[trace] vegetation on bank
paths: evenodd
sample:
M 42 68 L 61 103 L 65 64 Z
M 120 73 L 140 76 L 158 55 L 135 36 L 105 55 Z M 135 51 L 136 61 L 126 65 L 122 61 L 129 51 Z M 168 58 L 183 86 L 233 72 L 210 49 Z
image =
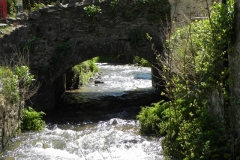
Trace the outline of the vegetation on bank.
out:
M 94 77 L 95 73 L 97 73 L 99 70 L 97 65 L 95 64 L 98 63 L 108 63 L 123 64 L 127 64 L 126 56 L 124 55 L 116 55 L 112 56 L 106 56 L 94 57 L 94 58 L 83 62 L 71 68 L 74 74 L 74 76 L 72 80 L 72 87 L 70 88 L 74 88 L 75 84 L 78 84 L 77 88 L 79 88 L 83 85 L 89 83 L 90 79 Z M 132 64 L 137 64 L 141 66 L 148 67 L 150 67 L 150 63 L 146 60 L 145 59 L 138 56 L 135 56 L 131 61 Z
M 15 107 L 19 107 L 21 119 L 22 120 L 20 129 L 24 131 L 29 130 L 39 130 L 43 129 L 45 124 L 43 120 L 41 119 L 43 114 L 45 113 L 41 112 L 37 112 L 29 107 L 27 108 L 22 108 L 24 107 L 23 102 L 28 99 L 34 94 L 35 94 L 39 86 L 36 82 L 33 75 L 31 74 L 28 66 L 27 66 L 25 57 L 21 54 L 17 54 L 16 58 L 12 56 L 13 62 L 7 63 L 5 65 L 5 63 L 0 66 L 0 94 L 6 103 L 5 105 L 9 105 Z
M 89 83 L 90 78 L 93 77 L 96 72 L 98 72 L 98 68 L 96 64 L 95 65 L 95 60 L 93 59 L 89 60 L 83 62 L 79 64 L 74 66 L 72 69 L 72 70 L 74 74 L 74 78 L 72 79 L 73 83 L 72 82 L 73 86 L 76 82 L 76 81 L 80 81 L 77 83 L 81 86 L 78 86 L 78 88 L 83 85 Z
M 11 26 L 0 26 L 0 37 L 1 37 L 10 33 L 13 29 Z
M 211 11 L 208 19 L 191 22 L 180 28 L 176 28 L 172 27 L 171 33 L 165 35 L 170 35 L 167 40 L 166 45 L 166 54 L 164 58 L 159 56 L 159 62 L 163 67 L 163 72 L 159 74 L 165 80 L 166 88 L 163 94 L 169 98 L 169 101 L 163 101 L 155 103 L 150 106 L 143 107 L 137 118 L 140 122 L 142 134 L 152 134 L 164 136 L 162 143 L 164 154 L 166 159 L 194 160 L 199 159 L 210 159 L 214 160 L 221 159 L 235 160 L 240 159 L 240 141 L 237 136 L 236 131 L 236 124 L 239 120 L 234 109 L 230 106 L 229 87 L 232 80 L 229 74 L 229 70 L 227 62 L 228 52 L 231 52 L 231 40 L 233 21 L 233 1 L 231 0 L 226 4 L 215 4 L 213 8 L 208 10 Z
M 133 64 L 145 67 L 149 67 L 151 66 L 149 62 L 143 58 L 136 56 L 132 59 L 130 61 L 132 62 L 128 63 L 125 55 L 123 54 L 120 55 L 104 56 L 95 57 L 89 60 L 83 62 L 76 65 L 71 68 L 71 72 L 67 72 L 74 75 L 70 75 L 70 77 L 73 76 L 69 83 L 67 81 L 67 84 L 70 84 L 70 86 L 66 86 L 67 89 L 77 89 L 81 87 L 83 85 L 87 84 L 92 80 L 90 79 L 94 79 L 95 74 L 99 71 L 98 67 L 96 63 L 104 63 L 123 64 Z M 60 62 L 56 63 L 53 63 L 57 66 L 59 63 Z M 59 52 L 56 52 L 56 54 L 57 56 Z
M 134 56 L 133 63 L 134 64 L 141 65 L 139 66 L 146 67 L 151 67 L 151 64 L 145 59 L 138 56 Z
M 45 113 L 41 111 L 39 112 L 35 111 L 34 109 L 30 107 L 25 107 L 27 108 L 24 108 L 22 116 L 21 129 L 23 131 L 38 131 L 43 130 L 46 124 L 44 120 L 42 119 L 45 114 Z
M 122 54 L 118 54 L 120 55 L 104 56 L 95 57 L 92 59 L 96 62 L 101 63 L 106 63 L 123 64 L 131 64 L 138 65 L 144 67 L 151 67 L 151 64 L 145 59 L 138 56 L 131 57 L 127 58 L 126 55 Z

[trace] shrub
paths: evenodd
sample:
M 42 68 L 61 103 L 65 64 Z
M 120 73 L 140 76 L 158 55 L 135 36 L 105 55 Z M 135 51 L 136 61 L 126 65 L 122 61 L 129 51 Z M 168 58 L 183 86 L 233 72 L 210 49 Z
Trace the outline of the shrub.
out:
M 33 109 L 34 108 L 29 107 L 28 108 L 24 108 L 23 113 L 21 126 L 21 130 L 26 131 L 38 131 L 44 129 L 45 125 L 45 121 L 42 120 L 42 117 L 46 114 L 43 112 L 38 112 Z
M 20 66 L 16 65 L 14 68 L 6 67 L 0 67 L 0 81 L 2 84 L 2 95 L 3 93 L 5 97 L 11 104 L 15 104 L 28 98 L 31 93 L 30 92 L 31 85 L 35 82 L 34 76 L 29 72 L 29 68 L 26 66 Z
M 18 81 L 18 76 L 8 67 L 1 67 L 0 70 L 0 81 L 2 84 L 2 93 L 5 97 L 11 104 L 15 104 L 19 102 L 20 100 Z
M 99 20 L 99 16 L 101 12 L 101 10 L 100 6 L 96 6 L 93 4 L 85 7 L 84 8 L 84 13 L 87 18 L 92 22 L 94 22 L 98 20 Z
M 161 104 L 164 104 L 164 101 L 160 101 L 162 102 L 154 103 L 149 107 L 148 106 L 142 107 L 140 112 L 137 116 L 138 121 L 139 120 L 141 127 L 140 131 L 144 134 L 154 134 L 159 135 L 160 131 L 159 124 L 163 119 L 162 114 L 163 110 L 164 112 L 165 106 Z
M 15 0 L 7 0 L 7 11 L 9 15 L 13 16 L 16 12 L 15 10 L 16 2 Z
M 142 131 L 155 131 L 159 129 L 159 134 L 165 135 L 162 145 L 164 149 L 164 154 L 166 159 L 182 159 L 186 160 L 205 159 L 238 159 L 240 155 L 239 148 L 239 140 L 234 129 L 237 117 L 229 109 L 229 97 L 228 89 L 230 80 L 228 76 L 228 69 L 224 64 L 228 50 L 230 46 L 230 42 L 232 31 L 231 25 L 233 24 L 233 1 L 228 1 L 228 5 L 220 4 L 215 4 L 211 11 L 210 19 L 191 22 L 181 28 L 174 28 L 170 37 L 168 37 L 165 57 L 159 55 L 157 58 L 163 67 L 161 74 L 165 81 L 166 87 L 163 94 L 169 98 L 168 102 L 142 109 L 138 117 L 139 118 Z M 219 114 L 213 114 L 209 111 L 217 106 L 223 108 L 223 116 Z M 212 102 L 213 92 L 217 92 L 219 97 L 214 96 L 220 102 Z M 165 110 L 160 110 L 163 105 Z

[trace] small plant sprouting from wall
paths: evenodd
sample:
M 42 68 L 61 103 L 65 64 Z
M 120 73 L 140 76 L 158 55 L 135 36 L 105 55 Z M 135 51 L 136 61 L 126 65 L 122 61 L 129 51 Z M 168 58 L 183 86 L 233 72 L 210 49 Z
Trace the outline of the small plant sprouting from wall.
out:
M 133 21 L 137 18 L 138 10 L 135 6 L 134 3 L 131 2 L 126 0 L 114 0 L 112 1 L 111 1 L 110 5 L 112 16 L 116 16 L 117 14 L 123 18 L 123 21 L 127 22 L 131 22 Z
M 110 6 L 112 15 L 114 16 L 121 11 L 121 5 L 119 4 L 119 0 L 114 0 L 110 2 Z
M 93 4 L 85 7 L 84 8 L 84 13 L 86 17 L 87 17 L 89 21 L 94 23 L 95 22 L 99 20 L 101 12 L 101 10 L 100 6 L 96 6 Z
M 36 37 L 34 37 L 24 42 L 20 43 L 20 46 L 19 47 L 22 51 L 24 54 L 27 50 L 27 52 L 34 53 L 37 45 L 40 41 L 40 39 Z

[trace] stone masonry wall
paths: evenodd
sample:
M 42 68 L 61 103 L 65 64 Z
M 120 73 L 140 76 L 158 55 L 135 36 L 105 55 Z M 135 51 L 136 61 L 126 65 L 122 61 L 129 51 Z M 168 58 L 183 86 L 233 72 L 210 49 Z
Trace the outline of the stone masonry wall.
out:
M 232 82 L 230 86 L 231 96 L 232 97 L 230 101 L 231 101 L 232 112 L 236 121 L 236 128 L 238 136 L 238 139 L 240 139 L 240 64 L 239 66 L 240 60 L 240 0 L 236 0 L 235 3 L 235 8 L 236 12 L 235 17 L 235 21 L 234 32 L 236 33 L 234 39 L 235 40 L 233 46 L 234 47 L 233 52 L 230 52 L 229 55 L 229 59 L 230 73 Z
M 220 0 L 207 0 L 207 2 L 206 4 L 206 0 L 169 0 L 171 7 L 171 19 L 179 24 L 183 23 L 192 19 L 200 19 L 206 17 L 208 17 L 208 10 L 207 6 L 212 6 L 214 2 L 220 2 Z
M 105 55 L 124 54 L 129 57 L 136 55 L 145 58 L 151 63 L 155 63 L 156 59 L 154 52 L 152 50 L 152 43 L 157 42 L 159 47 L 163 45 L 159 42 L 166 36 L 161 32 L 164 26 L 161 22 L 155 23 L 151 22 L 149 16 L 149 8 L 139 10 L 133 1 L 125 1 L 133 15 L 137 15 L 131 19 L 122 12 L 117 13 L 114 17 L 113 15 L 110 4 L 106 2 L 98 5 L 102 10 L 98 20 L 93 22 L 86 15 L 84 11 L 84 5 L 80 3 L 50 6 L 40 10 L 29 13 L 29 21 L 23 22 L 23 26 L 16 29 L 9 35 L 5 35 L 0 41 L 0 59 L 11 55 L 16 51 L 12 49 L 16 46 L 19 48 L 25 44 L 32 46 L 29 50 L 29 62 L 31 70 L 41 84 L 41 86 L 37 94 L 31 98 L 35 109 L 43 110 L 50 110 L 57 106 L 58 99 L 63 93 L 58 92 L 59 87 L 64 86 L 61 82 L 61 76 L 70 68 L 79 63 L 97 56 Z M 162 0 L 161 5 L 161 17 L 165 17 L 165 15 L 169 15 L 169 4 L 167 0 Z M 139 41 L 136 48 L 133 43 L 135 38 L 140 36 L 144 38 L 144 42 Z M 145 39 L 146 32 L 152 37 L 151 43 Z
M 11 143 L 11 139 L 16 135 L 19 130 L 20 124 L 20 111 L 19 106 L 15 105 L 11 105 L 7 103 L 7 102 L 1 94 L 0 95 L 0 153 L 3 152 L 6 147 Z

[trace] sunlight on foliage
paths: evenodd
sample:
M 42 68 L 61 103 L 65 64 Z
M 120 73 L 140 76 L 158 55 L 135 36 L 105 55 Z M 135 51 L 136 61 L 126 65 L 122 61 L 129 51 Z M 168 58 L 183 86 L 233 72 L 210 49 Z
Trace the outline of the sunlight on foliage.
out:
M 94 60 L 87 60 L 89 61 L 85 61 L 79 64 L 74 66 L 72 69 L 72 70 L 74 73 L 73 84 L 75 84 L 76 80 L 79 79 L 79 84 L 82 85 L 89 83 L 89 79 L 97 72 L 98 72 L 98 68 L 96 64 L 95 65 Z
M 22 121 L 21 126 L 21 130 L 26 131 L 36 131 L 43 130 L 45 126 L 45 121 L 42 120 L 42 117 L 46 114 L 43 112 L 38 112 L 33 109 L 34 108 L 29 107 L 28 108 L 24 108 L 23 113 Z
M 35 80 L 33 75 L 29 72 L 29 68 L 26 66 L 17 66 L 17 64 L 14 68 L 4 67 L 0 67 L 0 81 L 2 84 L 2 91 L 0 91 L 10 103 L 14 104 L 19 102 L 20 100 L 24 100 L 24 98 L 26 95 L 27 91 Z
M 165 57 L 158 56 L 159 61 L 163 67 L 163 71 L 160 75 L 164 78 L 166 85 L 165 91 L 162 94 L 169 98 L 169 101 L 153 104 L 152 106 L 143 108 L 137 117 L 140 122 L 142 132 L 149 134 L 153 133 L 157 135 L 161 135 L 165 136 L 162 142 L 164 153 L 166 159 L 174 159 L 174 158 L 187 160 L 206 159 L 235 159 L 240 153 L 236 145 L 239 144 L 238 139 L 236 139 L 234 130 L 232 130 L 235 122 L 231 116 L 230 111 L 221 107 L 228 108 L 229 104 L 225 103 L 229 100 L 228 89 L 228 68 L 224 65 L 226 61 L 225 55 L 230 51 L 230 42 L 232 33 L 233 15 L 233 1 L 228 1 L 228 5 L 220 4 L 215 4 L 211 11 L 210 19 L 207 19 L 191 22 L 180 28 L 175 28 L 172 25 L 171 35 L 167 37 Z M 219 107 L 221 112 L 217 114 L 213 112 L 214 108 Z M 212 97 L 217 95 L 219 97 Z

